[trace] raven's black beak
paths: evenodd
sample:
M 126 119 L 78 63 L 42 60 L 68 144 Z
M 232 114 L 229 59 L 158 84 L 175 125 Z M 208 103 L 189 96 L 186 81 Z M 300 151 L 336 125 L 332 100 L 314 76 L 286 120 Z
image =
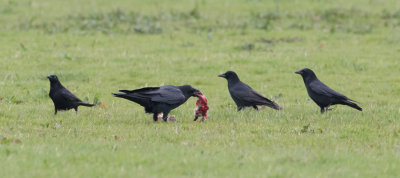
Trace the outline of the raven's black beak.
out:
M 48 75 L 47 78 L 50 79 L 50 75 Z
M 297 71 L 294 73 L 299 74 L 301 75 L 303 73 L 301 71 Z
M 225 74 L 221 74 L 217 76 L 220 77 L 226 78 L 226 75 Z
M 199 91 L 195 91 L 193 94 L 193 96 L 198 97 L 201 95 L 204 95 Z

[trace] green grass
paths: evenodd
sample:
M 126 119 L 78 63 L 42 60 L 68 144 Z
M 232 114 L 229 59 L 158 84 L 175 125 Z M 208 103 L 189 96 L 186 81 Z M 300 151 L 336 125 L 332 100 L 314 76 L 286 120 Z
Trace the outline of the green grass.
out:
M 400 10 L 400 0 L 332 1 L 317 0 L 297 1 L 293 0 L 277 1 L 240 0 L 212 1 L 166 1 L 158 0 L 140 1 L 118 0 L 56 1 L 0 0 L 0 177 L 294 177 L 398 177 L 400 161 L 400 89 Z M 210 118 L 204 123 L 192 122 L 196 98 L 192 98 L 171 113 L 177 117 L 177 123 L 154 122 L 139 105 L 113 97 L 111 93 L 123 89 L 131 89 L 165 84 L 179 85 L 190 84 L 202 91 L 208 97 Z M 337 106 L 333 111 L 320 115 L 318 106 L 309 99 L 301 77 L 293 73 L 304 66 L 313 69 L 321 80 L 334 89 L 361 103 L 363 113 L 345 106 Z M 264 108 L 259 112 L 249 109 L 238 113 L 228 92 L 226 81 L 216 75 L 228 70 L 235 70 L 242 80 L 283 107 L 282 112 Z M 53 116 L 53 104 L 48 95 L 49 83 L 45 76 L 56 73 L 64 85 L 82 99 L 86 98 L 91 102 L 96 98 L 108 106 L 88 108 L 82 106 L 77 114 L 72 110 Z

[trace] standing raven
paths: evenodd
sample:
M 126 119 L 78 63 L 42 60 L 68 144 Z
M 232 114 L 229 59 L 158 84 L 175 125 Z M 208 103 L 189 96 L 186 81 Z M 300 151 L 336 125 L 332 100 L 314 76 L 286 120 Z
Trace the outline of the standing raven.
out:
M 145 108 L 145 113 L 153 113 L 153 118 L 156 122 L 158 118 L 158 114 L 163 113 L 163 120 L 167 122 L 168 115 L 170 111 L 176 108 L 184 103 L 192 96 L 196 97 L 201 94 L 201 92 L 189 85 L 178 86 L 166 85 L 159 87 L 147 87 L 139 89 L 133 90 L 118 90 L 123 93 L 113 93 L 114 96 L 126 99 L 134 102 L 139 104 Z
M 362 111 L 362 108 L 358 106 L 358 105 L 354 103 L 355 101 L 333 90 L 319 80 L 313 71 L 307 68 L 294 72 L 297 74 L 300 74 L 302 77 L 304 81 L 308 94 L 311 98 L 321 109 L 321 113 L 328 111 L 330 106 L 333 105 L 338 104 L 347 105 L 358 110 Z
M 74 95 L 61 84 L 56 75 L 48 75 L 47 78 L 49 79 L 50 83 L 50 90 L 49 95 L 53 102 L 55 107 L 55 112 L 54 114 L 56 115 L 58 110 L 68 110 L 73 108 L 77 113 L 78 109 L 78 106 L 86 106 L 91 107 L 95 105 L 91 104 L 82 101 Z
M 237 110 L 239 111 L 243 109 L 245 107 L 252 107 L 257 110 L 258 110 L 258 105 L 264 105 L 274 109 L 279 110 L 282 108 L 274 102 L 268 99 L 252 89 L 251 87 L 244 83 L 240 81 L 236 73 L 232 71 L 227 71 L 226 73 L 218 75 L 218 77 L 222 77 L 228 80 L 228 88 L 231 96 L 237 106 Z

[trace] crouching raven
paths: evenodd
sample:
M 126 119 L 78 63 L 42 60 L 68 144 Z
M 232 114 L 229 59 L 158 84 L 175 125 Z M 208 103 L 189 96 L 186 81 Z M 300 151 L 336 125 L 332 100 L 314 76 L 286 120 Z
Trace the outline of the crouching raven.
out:
M 119 90 L 123 93 L 113 93 L 114 96 L 126 99 L 134 102 L 139 104 L 145 108 L 145 113 L 153 113 L 153 118 L 156 122 L 158 114 L 163 114 L 163 120 L 167 122 L 168 115 L 170 111 L 176 108 L 184 103 L 192 96 L 197 97 L 201 92 L 189 85 L 178 86 L 166 85 L 167 86 L 155 87 L 147 87 L 139 89 L 133 90 Z

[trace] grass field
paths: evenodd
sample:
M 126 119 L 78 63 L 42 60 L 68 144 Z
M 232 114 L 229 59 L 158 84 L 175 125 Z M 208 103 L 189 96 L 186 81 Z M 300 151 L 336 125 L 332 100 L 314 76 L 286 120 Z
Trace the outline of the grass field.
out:
M 377 177 L 400 177 L 400 151 L 400 1 L 396 0 L 303 0 L 264 1 L 258 0 L 188 0 L 165 1 L 161 0 L 131 1 L 127 0 L 73 0 L 65 1 L 35 0 L 0 0 L 0 177 Z M 210 118 L 204 123 L 192 122 L 196 98 L 192 98 L 171 113 L 177 117 L 177 123 L 152 122 L 152 116 L 144 113 L 144 109 L 138 105 L 110 95 L 120 89 L 133 89 L 148 86 L 159 86 L 166 84 L 178 85 L 189 84 L 202 91 L 208 97 Z M 321 80 L 334 89 L 361 103 L 363 113 L 345 106 L 337 106 L 333 111 L 320 115 L 318 106 L 309 99 L 302 78 L 293 72 L 305 67 L 313 69 Z M 283 107 L 280 112 L 265 107 L 259 112 L 249 109 L 236 113 L 236 107 L 228 92 L 226 80 L 216 76 L 228 70 L 235 70 L 242 80 Z M 49 82 L 46 77 L 50 74 L 57 74 L 64 85 L 79 97 L 90 102 L 97 100 L 107 107 L 81 107 L 78 114 L 71 110 L 54 116 L 53 103 L 48 96 Z

